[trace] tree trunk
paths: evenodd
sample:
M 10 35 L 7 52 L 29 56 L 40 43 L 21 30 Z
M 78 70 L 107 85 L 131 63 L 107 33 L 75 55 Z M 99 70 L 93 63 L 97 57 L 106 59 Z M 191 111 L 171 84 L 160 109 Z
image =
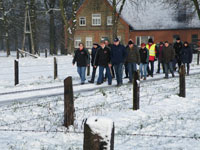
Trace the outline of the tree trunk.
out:
M 52 9 L 49 14 L 50 14 L 50 53 L 51 55 L 56 54 L 57 54 L 55 44 L 55 24 L 54 13 Z
M 199 19 L 200 21 L 200 9 L 198 0 L 192 0 L 195 6 Z
M 35 53 L 38 53 L 37 36 L 36 22 L 37 16 L 36 15 L 36 11 L 35 0 L 31 0 L 30 5 L 30 14 L 31 22 L 32 32 L 34 47 L 35 49 Z

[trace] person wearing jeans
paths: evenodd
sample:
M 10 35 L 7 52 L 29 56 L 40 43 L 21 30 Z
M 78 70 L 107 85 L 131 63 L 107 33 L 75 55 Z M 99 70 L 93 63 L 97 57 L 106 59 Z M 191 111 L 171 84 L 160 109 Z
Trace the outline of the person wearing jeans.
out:
M 149 61 L 149 51 L 146 47 L 146 44 L 144 43 L 141 44 L 141 49 L 139 50 L 140 56 L 140 67 L 141 79 L 142 79 L 146 80 L 147 74 L 147 65 Z
M 117 85 L 117 86 L 121 86 L 123 84 L 122 77 L 123 72 L 122 71 L 122 67 L 125 61 L 127 53 L 126 54 L 126 50 L 124 46 L 120 44 L 120 42 L 118 38 L 116 38 L 114 39 L 114 43 L 111 47 L 111 60 L 112 64 L 114 67 L 116 75 Z
M 167 79 L 168 77 L 168 71 L 169 69 L 172 75 L 172 77 L 174 77 L 173 62 L 173 61 L 175 57 L 175 52 L 172 46 L 170 45 L 169 44 L 167 40 L 164 45 L 164 47 L 162 53 L 162 59 L 165 65 L 165 77 L 163 77 Z
M 86 67 L 77 67 L 77 71 L 80 77 L 82 85 L 83 83 L 84 85 L 84 83 L 86 79 L 85 80 Z
M 111 65 L 110 61 L 111 61 L 110 49 L 109 48 L 105 46 L 105 42 L 106 41 L 102 40 L 100 46 L 101 46 L 97 52 L 96 54 L 95 63 L 95 67 L 94 65 L 95 69 L 98 65 L 99 67 L 99 76 L 97 81 L 97 85 L 100 85 L 102 82 L 104 77 L 103 74 L 105 68 L 106 70 L 106 74 L 108 78 L 108 85 L 111 85 L 112 83 L 112 78 L 110 70 Z
M 81 80 L 81 84 L 84 84 L 85 82 L 85 76 L 86 68 L 89 64 L 89 55 L 88 51 L 84 48 L 84 44 L 82 42 L 81 44 L 80 42 L 79 47 L 75 52 L 75 54 L 72 62 L 73 66 L 76 62 L 77 64 L 77 71 L 79 75 Z
M 149 68 L 149 64 L 147 68 L 148 74 L 149 75 L 152 77 L 153 77 L 154 69 L 154 62 L 156 59 L 156 50 L 157 52 L 156 48 L 157 49 L 156 45 L 153 41 L 153 39 L 149 39 L 148 41 L 148 45 L 147 43 L 146 47 L 149 51 L 149 62 L 150 66 Z
M 130 83 L 132 83 L 133 78 L 133 74 L 136 70 L 137 72 L 137 64 L 141 63 L 140 62 L 140 56 L 139 52 L 138 47 L 134 45 L 133 41 L 129 41 L 128 44 L 128 46 L 126 50 L 127 52 L 127 56 L 126 61 L 128 64 L 129 80 Z

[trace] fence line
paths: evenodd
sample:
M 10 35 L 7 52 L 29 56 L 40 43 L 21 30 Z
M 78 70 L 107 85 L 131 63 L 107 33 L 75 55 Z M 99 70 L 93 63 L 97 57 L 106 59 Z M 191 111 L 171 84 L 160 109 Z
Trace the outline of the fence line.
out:
M 121 136 L 138 137 L 148 137 L 165 138 L 174 138 L 185 139 L 189 139 L 200 140 L 200 136 L 190 136 L 172 135 L 168 135 L 152 134 L 145 134 L 133 133 L 135 134 L 127 133 L 123 133 L 125 134 L 119 133 L 114 134 L 117 136 Z M 84 134 L 84 132 L 82 131 L 73 131 L 57 130 L 34 130 L 28 129 L 30 130 L 26 129 L 22 130 L 23 129 L 0 129 L 0 132 L 24 132 L 41 133 L 63 133 L 68 134 L 66 133 L 71 134 Z

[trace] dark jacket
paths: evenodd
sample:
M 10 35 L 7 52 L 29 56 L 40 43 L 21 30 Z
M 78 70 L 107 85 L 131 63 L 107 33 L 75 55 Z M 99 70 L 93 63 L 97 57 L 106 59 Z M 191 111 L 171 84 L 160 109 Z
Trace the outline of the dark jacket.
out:
M 191 63 L 192 61 L 192 50 L 188 45 L 187 47 L 183 46 L 182 50 L 181 48 L 180 57 L 182 62 L 185 63 Z
M 162 53 L 164 46 L 161 47 L 160 45 L 157 49 L 157 57 L 160 62 L 162 61 Z
M 94 66 L 94 62 L 96 54 L 96 53 L 100 47 L 99 45 L 97 48 L 92 47 L 94 48 L 92 48 L 91 61 L 91 65 Z
M 175 50 L 175 57 L 176 59 L 180 59 L 180 54 L 181 50 L 183 47 L 183 46 L 182 42 L 178 43 L 176 41 L 176 44 L 175 42 L 173 47 Z
M 88 51 L 84 48 L 83 50 L 78 49 L 75 51 L 75 55 L 73 60 L 73 64 L 75 64 L 75 62 L 77 62 L 77 66 L 80 67 L 86 67 L 89 63 L 89 55 Z
M 163 48 L 162 55 L 162 60 L 164 63 L 168 63 L 174 60 L 175 56 L 175 52 L 172 46 L 170 44 L 168 47 L 164 46 Z
M 127 55 L 126 60 L 127 63 L 131 63 L 135 62 L 136 63 L 140 63 L 140 54 L 137 46 L 133 45 L 135 46 L 131 49 L 129 46 L 126 48 Z
M 143 64 L 147 64 L 149 61 L 149 50 L 146 48 L 142 49 L 142 47 L 139 51 L 140 55 L 140 62 Z
M 107 67 L 111 60 L 110 49 L 107 47 L 104 48 L 104 49 L 101 47 L 100 47 L 97 52 L 96 54 L 95 61 L 95 66 L 100 66 Z
M 118 46 L 114 45 L 111 46 L 111 61 L 113 65 L 117 65 L 121 63 L 124 63 L 126 58 L 126 54 L 127 55 L 125 47 L 123 45 L 119 44 Z

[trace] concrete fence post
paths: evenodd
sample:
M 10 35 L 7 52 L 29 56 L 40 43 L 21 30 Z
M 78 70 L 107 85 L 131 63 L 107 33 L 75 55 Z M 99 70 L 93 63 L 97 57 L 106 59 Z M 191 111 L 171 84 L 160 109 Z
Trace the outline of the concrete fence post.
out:
M 114 123 L 111 119 L 103 117 L 90 117 L 85 121 L 84 128 L 84 139 L 83 150 L 114 150 L 114 129 L 115 131 Z

